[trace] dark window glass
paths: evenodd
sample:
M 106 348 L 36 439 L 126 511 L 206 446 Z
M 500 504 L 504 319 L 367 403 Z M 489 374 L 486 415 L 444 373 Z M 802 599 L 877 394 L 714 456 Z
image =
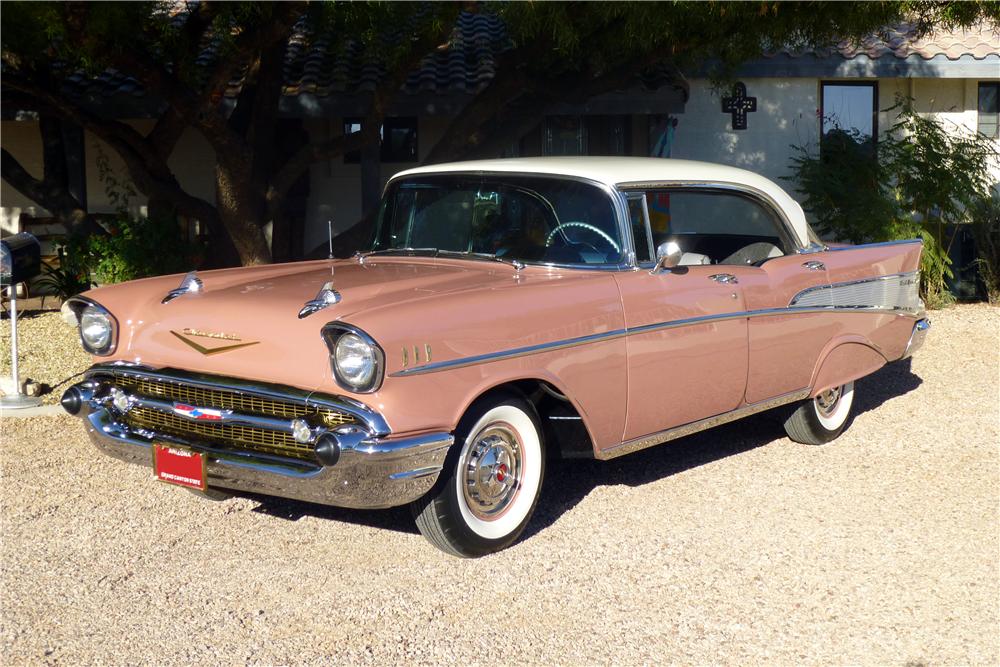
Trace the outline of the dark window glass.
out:
M 681 262 L 691 264 L 758 264 L 770 258 L 793 252 L 795 248 L 781 222 L 770 208 L 748 196 L 734 193 L 704 190 L 663 190 L 646 192 L 654 247 L 668 241 L 676 241 L 686 256 Z
M 612 201 L 606 193 L 593 185 L 564 179 L 513 177 L 500 180 L 464 175 L 443 175 L 407 179 L 393 183 L 382 202 L 374 250 L 410 249 L 424 253 L 438 251 L 489 256 L 532 262 L 563 264 L 618 264 L 622 258 L 622 245 Z
M 382 162 L 418 162 L 417 123 L 417 117 L 385 118 L 382 131 L 381 153 L 380 158 Z
M 401 117 L 399 118 L 386 118 L 380 130 L 380 162 L 418 162 L 417 123 L 417 117 Z M 362 118 L 344 118 L 343 133 L 347 135 L 360 132 L 362 128 Z M 344 156 L 344 162 L 350 164 L 359 164 L 361 159 L 360 150 L 346 152 Z
M 343 135 L 348 135 L 360 132 L 362 127 L 362 118 L 345 118 L 343 124 Z M 344 154 L 344 162 L 348 164 L 355 164 L 360 163 L 360 150 L 349 151 Z
M 630 221 L 637 262 L 649 262 L 653 260 L 651 252 L 648 227 L 646 218 L 645 201 L 644 197 L 631 195 L 628 199 Z
M 873 83 L 822 83 L 822 104 L 821 113 L 823 138 L 825 139 L 832 134 L 845 133 L 857 142 L 877 141 L 877 85 Z
M 979 83 L 978 92 L 978 116 L 977 131 L 993 139 L 1000 137 L 1000 82 Z

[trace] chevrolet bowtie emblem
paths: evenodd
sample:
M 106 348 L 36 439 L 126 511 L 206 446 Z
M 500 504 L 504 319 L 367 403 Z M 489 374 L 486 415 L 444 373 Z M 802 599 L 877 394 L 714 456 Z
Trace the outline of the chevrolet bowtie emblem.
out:
M 171 330 L 170 333 L 187 345 L 204 355 L 212 355 L 227 352 L 257 344 L 260 341 L 244 342 L 238 337 L 232 334 L 216 333 L 207 332 L 190 328 L 186 328 L 179 332 Z M 207 347 L 193 340 L 192 337 L 203 338 L 220 341 L 237 341 L 236 343 L 219 345 L 212 347 Z

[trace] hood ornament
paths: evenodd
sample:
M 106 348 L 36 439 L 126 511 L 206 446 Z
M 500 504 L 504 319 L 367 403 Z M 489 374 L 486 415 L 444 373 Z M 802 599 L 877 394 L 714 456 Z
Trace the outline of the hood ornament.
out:
M 332 281 L 325 283 L 314 298 L 306 302 L 299 312 L 297 317 L 300 319 L 304 318 L 327 307 L 339 303 L 342 299 L 341 294 L 333 288 Z
M 202 279 L 198 278 L 195 271 L 191 271 L 184 276 L 179 286 L 171 291 L 162 299 L 161 303 L 165 304 L 180 296 L 190 293 L 197 293 L 203 290 L 203 284 Z

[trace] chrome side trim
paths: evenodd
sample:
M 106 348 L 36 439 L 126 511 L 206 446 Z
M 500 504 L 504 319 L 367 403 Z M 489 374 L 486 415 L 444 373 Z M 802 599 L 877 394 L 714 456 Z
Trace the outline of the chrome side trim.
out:
M 113 362 L 94 365 L 85 372 L 86 380 L 101 375 L 121 375 L 156 381 L 165 381 L 211 389 L 218 389 L 250 394 L 282 401 L 301 401 L 307 405 L 343 411 L 353 415 L 374 436 L 386 436 L 392 432 L 382 415 L 360 402 L 348 397 L 326 394 L 286 386 L 235 378 L 208 375 L 168 368 L 156 369 L 149 367 Z
M 453 360 L 436 362 L 417 367 L 405 369 L 392 373 L 389 377 L 396 377 L 416 375 L 463 367 L 477 364 L 520 357 L 550 351 L 621 337 L 627 334 L 625 329 L 617 329 L 611 331 L 558 341 L 516 348 L 510 350 L 461 358 Z
M 799 306 L 748 311 L 739 311 L 661 322 L 574 338 L 561 340 L 497 352 L 471 356 L 404 369 L 392 373 L 389 377 L 403 377 L 454 369 L 482 363 L 487 363 L 562 349 L 620 337 L 701 324 L 740 319 L 798 314 L 823 313 L 834 311 L 849 313 L 883 313 L 901 316 L 917 316 L 917 314 L 900 309 L 864 306 L 822 306 Z
M 626 441 L 616 446 L 596 451 L 596 459 L 609 460 L 705 430 L 774 408 L 808 398 L 810 392 L 808 388 L 784 394 L 774 398 L 741 407 L 725 413 Z
M 794 296 L 790 302 L 790 307 L 825 307 L 858 309 L 859 308 L 875 308 L 904 311 L 916 314 L 924 309 L 919 297 L 919 276 L 917 271 L 912 271 L 857 280 L 815 286 L 803 290 Z
M 840 247 L 836 246 L 832 247 L 827 247 L 826 250 L 830 252 L 845 251 L 877 247 L 891 246 L 911 244 L 924 244 L 920 238 L 889 241 L 854 245 Z

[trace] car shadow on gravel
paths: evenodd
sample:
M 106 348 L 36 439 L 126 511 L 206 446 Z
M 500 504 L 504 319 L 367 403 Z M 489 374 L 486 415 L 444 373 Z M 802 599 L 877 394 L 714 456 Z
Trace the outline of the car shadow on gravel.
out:
M 548 460 L 545 482 L 535 514 L 525 532 L 525 538 L 538 533 L 553 524 L 597 487 L 617 485 L 639 486 L 728 457 L 743 453 L 786 437 L 782 424 L 793 406 L 786 406 L 610 461 L 582 460 Z M 407 507 L 384 510 L 362 510 L 344 509 L 273 497 L 247 495 L 260 504 L 251 511 L 283 519 L 295 521 L 305 516 L 415 534 L 417 530 Z M 911 371 L 910 359 L 889 365 L 857 383 L 853 416 L 876 409 L 888 400 L 915 390 L 923 381 Z

